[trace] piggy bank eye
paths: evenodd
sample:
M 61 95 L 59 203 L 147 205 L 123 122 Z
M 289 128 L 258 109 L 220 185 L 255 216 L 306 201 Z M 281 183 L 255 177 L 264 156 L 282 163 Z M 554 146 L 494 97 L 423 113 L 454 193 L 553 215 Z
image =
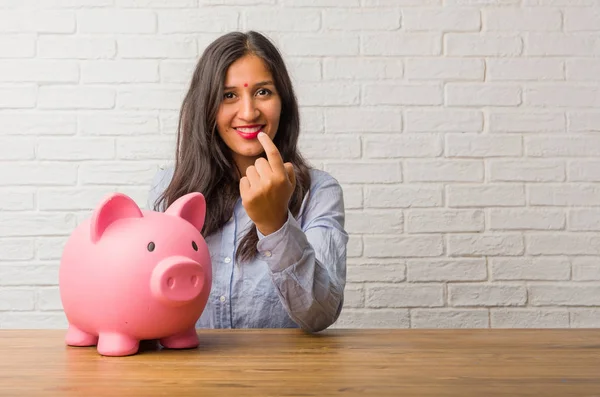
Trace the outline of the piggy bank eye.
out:
M 150 242 L 147 247 L 148 251 L 150 252 L 154 251 L 155 247 L 155 243 L 154 242 Z
M 195 241 L 192 241 L 192 246 L 195 251 L 198 251 L 198 247 Z

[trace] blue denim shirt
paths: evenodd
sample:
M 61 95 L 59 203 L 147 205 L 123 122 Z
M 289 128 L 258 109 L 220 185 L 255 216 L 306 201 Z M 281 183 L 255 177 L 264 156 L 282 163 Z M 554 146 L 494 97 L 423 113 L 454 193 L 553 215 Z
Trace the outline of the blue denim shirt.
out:
M 250 227 L 254 227 L 239 198 L 234 208 L 233 216 L 220 230 L 205 238 L 212 259 L 213 283 L 208 302 L 204 311 L 197 323 L 197 328 L 301 328 L 312 333 L 325 329 L 336 321 L 342 309 L 346 279 L 346 250 L 348 235 L 344 229 L 345 215 L 342 189 L 336 180 L 326 172 L 312 169 L 310 190 L 304 199 L 297 220 L 288 212 L 288 220 L 281 229 L 267 236 L 258 233 L 257 255 L 253 261 L 240 264 L 236 263 L 235 254 L 238 243 Z M 147 209 L 153 209 L 155 201 L 170 182 L 173 172 L 173 167 L 159 171 L 154 178 L 148 197 Z

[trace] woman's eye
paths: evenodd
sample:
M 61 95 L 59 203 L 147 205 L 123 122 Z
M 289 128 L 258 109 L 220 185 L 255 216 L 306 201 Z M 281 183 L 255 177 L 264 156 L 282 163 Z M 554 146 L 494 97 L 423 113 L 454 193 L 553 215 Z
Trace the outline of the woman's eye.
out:
M 226 93 L 225 93 L 223 97 L 225 98 L 223 99 L 232 99 L 234 98 L 234 94 L 230 92 Z
M 262 95 L 268 95 L 272 92 L 270 90 L 266 89 L 260 89 L 257 93 L 257 94 Z

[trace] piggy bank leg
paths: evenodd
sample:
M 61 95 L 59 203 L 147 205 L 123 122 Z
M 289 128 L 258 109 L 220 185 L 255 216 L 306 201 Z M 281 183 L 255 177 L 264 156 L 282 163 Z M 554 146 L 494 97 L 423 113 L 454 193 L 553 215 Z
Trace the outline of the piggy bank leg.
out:
M 139 340 L 137 340 L 125 335 L 117 333 L 110 333 L 100 333 L 97 349 L 99 354 L 106 356 L 125 356 L 137 353 L 139 346 Z
M 174 349 L 196 348 L 199 344 L 199 341 L 196 329 L 193 327 L 181 333 L 164 338 L 160 339 L 161 345 L 167 348 Z
M 81 330 L 75 326 L 69 323 L 69 327 L 65 339 L 66 344 L 72 346 L 77 346 L 81 347 L 88 346 L 93 346 L 97 344 L 98 340 L 98 336 L 90 334 Z

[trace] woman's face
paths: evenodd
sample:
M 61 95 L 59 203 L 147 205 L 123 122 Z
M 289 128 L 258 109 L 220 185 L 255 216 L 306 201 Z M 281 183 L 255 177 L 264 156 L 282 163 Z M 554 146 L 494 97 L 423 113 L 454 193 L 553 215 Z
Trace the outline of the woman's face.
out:
M 281 100 L 276 90 L 273 78 L 262 59 L 253 55 L 246 55 L 231 64 L 226 74 L 225 80 L 224 95 L 217 114 L 217 126 L 219 134 L 231 151 L 234 159 L 243 175 L 247 167 L 254 164 L 254 162 L 264 150 L 257 138 L 258 132 L 263 131 L 273 140 L 279 127 L 281 108 Z

